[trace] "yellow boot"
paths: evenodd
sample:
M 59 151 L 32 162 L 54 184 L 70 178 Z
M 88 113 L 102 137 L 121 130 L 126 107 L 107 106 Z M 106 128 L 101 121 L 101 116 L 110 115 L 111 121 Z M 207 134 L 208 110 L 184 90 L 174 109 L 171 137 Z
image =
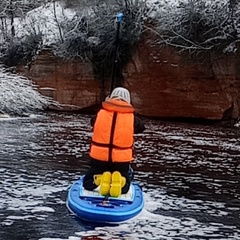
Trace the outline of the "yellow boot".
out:
M 99 193 L 104 196 L 108 195 L 110 190 L 111 177 L 111 173 L 109 172 L 104 172 L 101 177 L 101 179 Z
M 120 196 L 122 191 L 122 187 L 126 184 L 126 180 L 125 177 L 122 177 L 120 172 L 116 171 L 112 173 L 112 181 L 110 191 L 110 196 L 114 197 L 118 197 Z
M 102 174 L 97 174 L 93 176 L 94 182 L 97 186 L 99 186 L 101 182 Z

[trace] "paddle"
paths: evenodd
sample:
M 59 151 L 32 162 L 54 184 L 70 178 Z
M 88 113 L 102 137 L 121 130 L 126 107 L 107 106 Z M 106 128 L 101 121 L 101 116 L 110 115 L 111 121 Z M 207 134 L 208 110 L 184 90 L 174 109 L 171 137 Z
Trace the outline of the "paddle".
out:
M 115 80 L 116 71 L 117 59 L 117 51 L 119 39 L 120 25 L 123 19 L 123 13 L 118 13 L 117 16 L 116 21 L 117 19 L 117 27 L 116 38 L 116 42 L 115 46 L 113 63 L 112 76 L 111 87 L 110 92 L 112 92 L 114 88 Z
M 114 56 L 113 61 L 112 78 L 111 84 L 110 93 L 113 91 L 115 83 L 116 66 L 117 64 L 117 54 L 119 38 L 120 26 L 123 19 L 123 13 L 118 13 L 116 18 L 117 24 L 116 40 L 115 45 Z M 105 196 L 102 202 L 103 205 L 105 205 L 109 203 L 108 198 L 109 200 L 110 195 L 109 194 Z

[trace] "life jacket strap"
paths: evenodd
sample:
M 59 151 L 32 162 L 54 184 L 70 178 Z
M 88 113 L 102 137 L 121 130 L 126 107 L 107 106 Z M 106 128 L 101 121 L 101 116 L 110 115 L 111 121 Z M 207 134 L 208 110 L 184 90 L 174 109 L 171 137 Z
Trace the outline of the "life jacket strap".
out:
M 113 144 L 111 145 L 112 144 L 100 143 L 92 140 L 91 143 L 96 146 L 107 148 L 109 148 L 111 146 L 115 149 L 127 149 L 132 148 L 133 145 L 125 147 L 121 147 Z

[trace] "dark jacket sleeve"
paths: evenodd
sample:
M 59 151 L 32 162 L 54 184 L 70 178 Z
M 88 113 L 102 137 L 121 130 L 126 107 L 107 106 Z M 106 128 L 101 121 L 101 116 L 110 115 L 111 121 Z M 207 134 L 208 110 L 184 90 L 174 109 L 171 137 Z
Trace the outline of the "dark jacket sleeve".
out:
M 90 123 L 92 127 L 93 127 L 96 120 L 97 115 L 96 115 L 92 117 L 91 116 Z
M 137 133 L 141 133 L 145 130 L 145 126 L 143 122 L 139 117 L 135 116 L 134 119 L 134 133 L 137 134 Z

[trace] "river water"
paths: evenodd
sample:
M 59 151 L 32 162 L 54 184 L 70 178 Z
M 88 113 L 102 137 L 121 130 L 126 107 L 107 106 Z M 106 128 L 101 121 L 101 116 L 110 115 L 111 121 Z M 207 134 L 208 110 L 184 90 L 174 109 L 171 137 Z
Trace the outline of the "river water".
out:
M 143 211 L 135 218 L 117 226 L 111 226 L 97 225 L 81 222 L 68 212 L 65 203 L 68 188 L 75 180 L 85 172 L 88 166 L 88 152 L 91 133 L 90 116 L 75 114 L 59 114 L 49 113 L 42 115 L 34 115 L 28 118 L 4 119 L 0 121 L 0 240 L 36 240 L 125 239 L 129 240 L 146 239 L 168 240 L 203 239 L 207 240 L 240 239 L 240 150 L 239 141 L 240 129 L 179 123 L 173 123 L 144 119 L 147 128 L 144 133 L 135 136 L 135 161 L 133 165 L 135 172 L 135 181 L 139 183 L 144 191 L 145 203 Z

